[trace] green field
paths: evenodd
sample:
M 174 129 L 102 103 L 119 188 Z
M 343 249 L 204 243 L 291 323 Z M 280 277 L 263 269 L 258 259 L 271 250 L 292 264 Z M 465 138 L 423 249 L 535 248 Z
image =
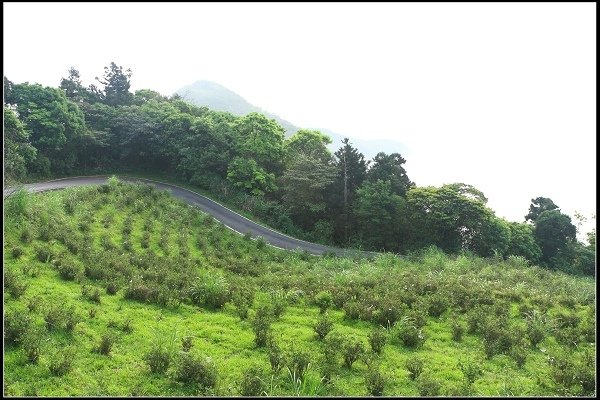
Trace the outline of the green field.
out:
M 31 195 L 19 193 L 6 200 L 4 230 L 4 394 L 10 396 L 70 396 L 305 395 L 362 396 L 376 393 L 391 396 L 445 395 L 488 396 L 520 395 L 524 396 L 595 395 L 595 281 L 527 265 L 523 258 L 511 256 L 507 260 L 478 258 L 468 254 L 448 256 L 433 248 L 404 258 L 385 253 L 372 260 L 317 256 L 274 249 L 260 239 L 240 236 L 203 213 L 149 186 L 123 184 L 113 180 L 107 185 Z M 372 349 L 375 339 L 385 343 L 379 354 Z M 318 337 L 314 327 L 319 321 L 325 338 Z

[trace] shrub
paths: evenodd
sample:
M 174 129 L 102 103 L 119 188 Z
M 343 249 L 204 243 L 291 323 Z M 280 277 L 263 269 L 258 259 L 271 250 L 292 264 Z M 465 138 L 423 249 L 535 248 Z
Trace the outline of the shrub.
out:
M 510 357 L 515 361 L 518 368 L 522 368 L 525 364 L 527 357 L 527 349 L 523 346 L 514 346 L 510 351 Z
M 353 363 L 360 358 L 360 357 L 364 352 L 364 348 L 363 343 L 356 339 L 346 339 L 342 346 L 342 350 L 345 364 L 348 369 L 351 369 Z
M 96 308 L 92 308 L 88 310 L 88 315 L 90 319 L 96 318 L 95 317 L 97 313 L 97 309 Z
M 10 310 L 4 314 L 4 339 L 6 344 L 15 344 L 21 341 L 27 332 L 31 329 L 33 321 L 32 322 L 31 316 L 24 311 L 20 310 Z
M 49 365 L 49 370 L 52 375 L 60 377 L 66 374 L 71 371 L 73 366 L 74 352 L 69 349 L 63 350 L 57 352 L 51 357 Z
M 230 292 L 229 289 L 229 284 L 223 275 L 219 273 L 210 273 L 207 271 L 203 271 L 200 276 L 198 276 L 189 288 L 189 294 L 190 298 L 195 305 L 205 305 L 214 308 L 221 308 L 229 299 Z
M 4 274 L 4 286 L 11 295 L 15 299 L 19 298 L 26 290 L 28 286 L 27 282 L 26 282 L 19 276 L 11 270 L 6 270 Z
M 57 329 L 61 326 L 64 320 L 64 312 L 61 306 L 56 304 L 51 304 L 48 308 L 44 316 L 44 321 L 45 319 L 47 329 L 50 331 Z
M 17 246 L 16 246 L 11 249 L 11 253 L 13 257 L 13 258 L 17 259 L 21 257 L 24 253 L 23 249 L 21 247 Z
M 368 336 L 370 345 L 373 351 L 377 354 L 381 354 L 385 345 L 387 341 L 387 331 L 383 328 L 379 327 L 371 331 Z
M 286 359 L 283 352 L 271 335 L 268 339 L 267 344 L 267 349 L 269 360 L 273 373 L 277 374 L 282 368 L 286 364 Z
M 406 362 L 405 366 L 409 373 L 409 377 L 411 380 L 415 380 L 419 377 L 423 370 L 424 365 L 424 361 L 422 359 L 415 357 L 410 357 Z
M 410 323 L 404 323 L 397 325 L 397 336 L 403 344 L 405 346 L 414 348 L 418 348 L 422 346 L 425 340 L 425 337 L 421 329 L 418 328 L 409 322 Z
M 58 266 L 58 270 L 60 275 L 62 279 L 71 281 L 77 279 L 82 273 L 82 271 L 80 267 L 74 264 L 69 263 L 67 264 L 62 264 Z
M 28 330 L 22 339 L 22 344 L 28 361 L 35 364 L 39 361 L 39 357 L 41 352 L 41 346 L 43 338 L 42 332 L 36 327 Z
M 474 383 L 476 379 L 482 375 L 482 371 L 478 364 L 474 362 L 467 360 L 462 360 L 458 362 L 458 367 L 462 373 L 464 378 L 465 384 L 469 387 Z
M 304 351 L 298 350 L 293 350 L 287 359 L 288 359 L 288 367 L 291 373 L 297 378 L 301 380 L 303 379 L 304 375 L 308 368 L 310 363 L 310 354 Z
M 181 338 L 182 346 L 182 351 L 187 352 L 189 352 L 193 346 L 193 337 L 189 336 L 187 336 Z
M 461 341 L 465 330 L 464 326 L 459 322 L 454 320 L 451 326 L 452 330 L 452 337 L 454 341 L 459 342 Z
M 33 296 L 35 297 L 30 298 L 27 304 L 27 307 L 30 312 L 36 312 L 40 307 L 42 302 L 42 298 L 38 296 Z
M 429 302 L 428 309 L 428 314 L 433 317 L 439 317 L 448 307 L 448 301 L 440 294 L 431 297 Z
M 329 317 L 325 314 L 320 317 L 314 327 L 314 330 L 320 340 L 324 339 L 327 334 L 331 331 L 333 327 L 333 323 Z
M 256 248 L 259 250 L 261 250 L 265 248 L 266 247 L 266 243 L 265 239 L 259 236 L 256 240 Z
M 213 361 L 208 357 L 200 356 L 196 356 L 191 353 L 187 353 L 183 352 L 180 356 L 176 369 L 175 377 L 177 381 L 189 384 L 195 384 L 204 389 L 215 388 L 217 381 L 217 370 Z
M 253 330 L 255 334 L 255 343 L 257 347 L 264 347 L 266 344 L 271 332 L 271 318 L 270 313 L 268 308 L 262 305 L 256 312 L 255 316 L 252 322 Z
M 262 395 L 265 391 L 266 387 L 266 373 L 259 366 L 253 366 L 244 371 L 239 387 L 239 391 L 242 396 L 258 396 Z
M 148 365 L 152 373 L 157 373 L 161 374 L 166 372 L 170 364 L 172 355 L 166 348 L 157 346 L 153 346 L 151 350 L 145 354 L 144 359 Z
M 126 333 L 130 333 L 133 332 L 132 320 L 129 318 L 127 318 L 123 323 L 121 327 L 121 330 Z
M 422 374 L 417 381 L 417 386 L 420 396 L 438 396 L 440 392 L 441 386 L 440 382 L 433 378 L 428 374 Z
M 45 263 L 49 262 L 52 258 L 53 254 L 49 246 L 45 244 L 43 245 L 39 245 L 35 247 L 35 251 L 37 259 L 41 262 Z
M 114 295 L 118 292 L 118 288 L 117 284 L 113 281 L 110 282 L 106 284 L 106 293 L 110 295 Z
M 285 292 L 281 290 L 278 290 L 271 292 L 270 296 L 272 304 L 272 310 L 274 317 L 279 318 L 284 313 L 287 307 L 288 302 L 287 301 L 287 297 Z
M 546 332 L 546 328 L 543 323 L 539 321 L 533 320 L 535 321 L 528 321 L 527 326 L 527 335 L 529 339 L 532 346 L 536 348 L 538 344 L 544 340 Z
M 315 302 L 316 304 L 319 308 L 321 314 L 324 314 L 329 307 L 331 306 L 332 302 L 332 297 L 330 292 L 326 291 L 320 291 L 315 297 Z
M 365 376 L 365 385 L 367 389 L 367 393 L 373 396 L 382 396 L 383 394 L 386 383 L 386 377 L 381 373 L 379 369 L 372 365 L 367 369 Z
M 112 334 L 107 332 L 102 335 L 100 341 L 98 345 L 95 349 L 95 351 L 103 355 L 110 355 L 113 346 L 116 340 L 116 337 Z
M 66 311 L 64 314 L 65 327 L 68 332 L 72 332 L 77 324 L 82 321 L 82 318 L 80 314 L 78 314 L 74 306 L 70 306 Z

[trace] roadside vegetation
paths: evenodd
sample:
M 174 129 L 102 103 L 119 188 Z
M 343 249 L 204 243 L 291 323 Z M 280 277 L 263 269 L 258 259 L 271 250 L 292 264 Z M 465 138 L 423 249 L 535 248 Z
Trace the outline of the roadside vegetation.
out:
M 38 84 L 14 83 L 4 76 L 5 186 L 33 180 L 44 180 L 52 177 L 140 171 L 150 174 L 160 174 L 201 189 L 214 198 L 279 231 L 304 240 L 340 247 L 409 254 L 434 246 L 449 254 L 458 255 L 465 251 L 484 257 L 522 257 L 532 264 L 579 275 L 595 276 L 595 231 L 589 232 L 585 242 L 577 239 L 577 227 L 589 217 L 575 213 L 575 222 L 549 198 L 532 193 L 531 204 L 523 203 L 523 221 L 509 221 L 494 214 L 484 193 L 468 183 L 450 182 L 439 187 L 419 187 L 410 178 L 402 154 L 380 152 L 369 160 L 345 138 L 334 153 L 329 150 L 330 138 L 318 131 L 306 129 L 288 133 L 274 120 L 255 112 L 240 117 L 189 104 L 178 95 L 164 96 L 148 88 L 130 92 L 131 71 L 110 62 L 96 85 L 84 86 L 78 70 L 71 68 L 58 87 L 44 87 Z
M 240 395 L 439 396 L 595 396 L 595 279 L 533 266 L 524 256 L 498 254 L 483 258 L 464 250 L 450 256 L 434 246 L 399 256 L 387 252 L 372 259 L 314 256 L 301 252 L 287 252 L 268 246 L 262 239 L 234 233 L 216 220 L 150 186 L 124 184 L 113 178 L 107 184 L 33 195 L 18 191 L 5 201 L 4 278 L 4 394 L 11 396 L 137 396 Z

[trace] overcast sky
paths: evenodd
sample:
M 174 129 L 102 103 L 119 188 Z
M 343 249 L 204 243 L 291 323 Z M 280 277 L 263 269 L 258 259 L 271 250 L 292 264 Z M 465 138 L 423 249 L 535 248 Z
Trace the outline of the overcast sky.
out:
M 3 3 L 4 75 L 17 84 L 26 81 L 56 87 L 72 65 L 80 71 L 84 84 L 89 85 L 111 61 L 132 70 L 132 89 L 149 88 L 167 95 L 197 80 L 213 80 L 244 96 L 248 101 L 301 127 L 321 127 L 360 138 L 392 138 L 408 146 L 406 170 L 418 187 L 463 181 L 483 191 L 496 215 L 521 222 L 533 197 L 549 197 L 572 217 L 576 209 L 589 218 L 596 210 L 596 3 L 567 3 L 452 3 L 278 3 Z

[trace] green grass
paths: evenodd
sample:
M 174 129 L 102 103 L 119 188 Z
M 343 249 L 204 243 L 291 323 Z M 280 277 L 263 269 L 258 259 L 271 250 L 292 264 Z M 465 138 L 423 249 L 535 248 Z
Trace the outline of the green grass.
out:
M 103 188 L 89 187 L 10 198 L 5 209 L 4 269 L 27 287 L 18 298 L 10 294 L 5 280 L 4 302 L 5 314 L 19 310 L 44 330 L 39 363 L 28 363 L 23 343 L 7 344 L 4 349 L 4 394 L 14 396 L 132 396 L 184 396 L 202 394 L 239 395 L 239 385 L 246 370 L 257 365 L 270 372 L 268 348 L 255 348 L 252 320 L 259 305 L 271 303 L 270 292 L 277 290 L 287 294 L 287 309 L 271 323 L 273 337 L 288 356 L 294 351 L 308 352 L 311 364 L 302 382 L 294 382 L 286 368 L 267 380 L 265 390 L 270 395 L 315 395 L 366 396 L 365 376 L 368 368 L 364 358 L 355 362 L 350 370 L 343 366 L 341 353 L 337 355 L 337 369 L 329 384 L 321 380 L 325 341 L 317 340 L 313 327 L 320 315 L 314 296 L 323 291 L 330 291 L 334 304 L 326 311 L 335 325 L 331 334 L 358 338 L 369 352 L 368 333 L 377 326 L 376 317 L 388 307 L 397 308 L 400 316 L 425 316 L 423 347 L 406 348 L 398 338 L 390 337 L 380 356 L 371 355 L 387 378 L 384 396 L 419 396 L 418 383 L 410 379 L 404 363 L 415 355 L 425 360 L 424 373 L 441 382 L 442 395 L 466 394 L 482 396 L 526 395 L 543 396 L 594 394 L 577 383 L 559 381 L 547 359 L 567 352 L 577 374 L 595 375 L 594 367 L 582 362 L 585 352 L 595 352 L 595 282 L 589 278 L 575 277 L 513 262 L 477 258 L 467 255 L 448 257 L 434 248 L 402 259 L 386 253 L 372 260 L 323 257 L 309 257 L 268 247 L 258 252 L 257 243 L 234 233 L 199 212 L 165 194 L 137 185 L 112 184 Z M 507 313 L 508 329 L 513 334 L 527 325 L 519 310 L 526 304 L 538 310 L 558 327 L 561 318 L 579 319 L 573 331 L 578 343 L 574 347 L 557 340 L 565 328 L 547 329 L 544 340 L 534 349 L 523 338 L 527 360 L 521 369 L 508 353 L 486 358 L 483 332 L 464 334 L 461 342 L 453 341 L 451 325 L 456 318 L 467 327 L 467 317 L 478 307 L 488 307 L 486 314 Z M 192 353 L 211 357 L 217 368 L 218 380 L 216 388 L 206 390 L 176 381 L 175 374 L 183 337 L 192 336 Z M 151 373 L 144 357 L 158 338 L 174 337 L 176 350 L 166 374 Z M 63 327 L 51 331 L 45 329 L 44 314 L 52 303 L 65 310 L 71 305 L 82 319 L 70 333 Z M 58 263 L 98 269 L 105 277 L 95 280 L 83 274 L 71 281 L 60 278 Z M 48 368 L 54 357 L 65 349 L 73 350 L 73 368 L 63 376 L 53 376 Z M 240 320 L 230 296 L 247 291 L 255 293 L 248 320 Z M 476 363 L 483 370 L 467 393 L 458 361 Z M 196 283 L 201 293 L 225 294 L 223 308 L 212 308 L 201 295 L 195 303 L 190 293 Z M 439 317 L 426 316 L 428 303 L 441 293 L 450 305 Z M 156 295 L 147 302 L 129 299 L 124 294 L 136 283 Z M 93 352 L 106 332 L 117 337 L 109 356 Z M 82 284 L 100 290 L 100 305 L 82 295 Z M 54 256 L 48 263 L 38 261 L 35 249 L 46 245 Z M 124 222 L 131 218 L 130 251 L 124 247 Z M 345 309 L 351 302 L 357 306 L 357 318 L 347 318 Z M 109 282 L 119 287 L 115 296 L 105 292 Z M 37 296 L 39 307 L 30 312 L 26 306 Z M 116 248 L 107 251 L 102 246 L 103 236 Z M 74 254 L 64 242 L 74 242 L 80 250 Z M 145 231 L 149 232 L 148 249 L 141 246 Z M 128 319 L 133 330 L 129 333 L 122 328 Z M 23 251 L 18 257 L 12 256 L 15 246 Z M 73 214 L 66 212 L 69 198 Z M 89 226 L 87 232 L 79 229 L 81 224 Z M 23 231 L 32 238 L 24 241 Z M 47 231 L 47 240 L 39 239 Z M 86 234 L 91 246 L 86 248 Z

